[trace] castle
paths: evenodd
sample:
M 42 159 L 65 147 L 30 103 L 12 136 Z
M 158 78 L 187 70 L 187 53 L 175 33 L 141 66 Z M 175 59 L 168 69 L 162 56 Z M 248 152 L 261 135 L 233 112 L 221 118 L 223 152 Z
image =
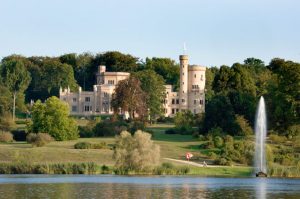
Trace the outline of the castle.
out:
M 173 117 L 178 112 L 184 110 L 190 110 L 193 114 L 203 113 L 205 110 L 205 74 L 206 68 L 198 65 L 189 65 L 187 55 L 179 55 L 180 65 L 180 85 L 179 92 L 174 92 L 171 85 L 165 85 L 165 93 L 166 97 L 163 103 L 164 116 L 168 117 Z M 79 87 L 78 92 L 71 92 L 69 88 L 65 89 L 60 89 L 60 99 L 68 103 L 70 107 L 70 114 L 84 116 L 96 115 L 113 114 L 113 110 L 110 104 L 113 92 L 118 82 L 129 77 L 130 73 L 124 72 L 107 72 L 105 66 L 99 66 L 96 76 L 97 84 L 93 86 L 93 91 L 82 91 L 81 87 Z M 121 109 L 119 114 L 124 114 Z

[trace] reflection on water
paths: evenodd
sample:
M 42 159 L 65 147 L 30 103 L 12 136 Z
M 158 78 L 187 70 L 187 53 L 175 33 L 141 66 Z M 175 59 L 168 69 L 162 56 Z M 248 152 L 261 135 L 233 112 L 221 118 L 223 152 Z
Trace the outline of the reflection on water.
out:
M 256 198 L 262 199 L 266 199 L 266 178 L 258 178 L 255 191 L 256 191 Z
M 293 179 L 247 178 L 208 178 L 186 177 L 131 177 L 109 176 L 45 176 L 41 175 L 37 176 L 33 175 L 28 176 L 24 175 L 18 175 L 14 176 L 0 176 L 0 198 L 10 199 L 11 198 L 77 198 L 120 198 L 124 199 L 139 198 L 162 198 L 166 199 L 181 198 L 257 198 L 261 199 L 270 198 L 300 198 L 300 180 Z

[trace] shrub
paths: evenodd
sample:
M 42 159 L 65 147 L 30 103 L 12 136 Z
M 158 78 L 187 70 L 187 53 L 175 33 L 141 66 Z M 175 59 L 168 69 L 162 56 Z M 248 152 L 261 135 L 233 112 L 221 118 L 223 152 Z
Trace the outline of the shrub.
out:
M 9 132 L 0 132 L 0 142 L 5 142 L 6 143 L 15 141 L 13 139 L 13 135 Z
M 223 128 L 217 127 L 213 128 L 211 128 L 208 133 L 210 135 L 214 137 L 215 136 L 222 136 L 224 133 L 222 129 Z
M 0 130 L 5 131 L 9 131 L 13 129 L 14 126 L 15 128 L 15 124 L 12 118 L 11 114 L 5 113 L 4 115 L 0 116 Z M 1 109 L 1 105 L 0 107 Z
M 92 148 L 95 149 L 102 149 L 107 148 L 107 143 L 105 142 L 99 142 L 101 143 L 92 144 Z
M 92 144 L 88 142 L 79 142 L 75 144 L 74 147 L 76 149 L 91 149 L 92 148 Z
M 35 102 L 32 108 L 32 123 L 30 126 L 30 132 L 37 133 L 42 132 L 46 132 L 54 138 L 59 141 L 76 139 L 79 137 L 77 124 L 74 119 L 69 117 L 70 112 L 68 104 L 67 104 L 54 96 L 49 98 L 43 103 L 40 101 Z
M 273 143 L 278 144 L 283 143 L 288 140 L 287 139 L 285 136 L 280 136 L 275 134 L 271 134 L 269 137 L 269 138 Z
M 138 131 L 132 136 L 129 132 L 123 131 L 120 135 L 116 137 L 116 143 L 114 152 L 114 156 L 113 156 L 116 161 L 115 167 L 124 171 L 140 171 L 158 164 L 160 157 L 160 150 L 159 146 L 155 144 L 151 139 L 151 135 L 145 132 Z
M 236 117 L 236 122 L 239 127 L 238 134 L 238 135 L 245 136 L 252 135 L 254 134 L 252 129 L 248 121 L 249 120 L 247 120 L 243 117 L 245 116 L 239 115 L 234 116 Z
M 124 121 L 114 121 L 107 120 L 97 123 L 95 127 L 94 128 L 94 132 L 95 136 L 112 136 L 119 135 L 122 131 L 127 130 L 127 129 L 129 125 Z
M 136 121 L 134 121 L 130 123 L 130 127 L 129 130 L 132 134 L 139 130 L 140 130 L 144 131 L 145 129 L 145 124 L 142 122 Z
M 31 133 L 29 134 L 28 134 L 26 138 L 27 142 L 32 144 L 32 145 L 37 147 L 41 147 L 55 140 L 48 134 L 46 133 L 39 133 L 37 134 Z
M 288 137 L 293 137 L 300 136 L 300 125 L 291 125 L 293 126 L 288 127 L 287 133 Z
M 221 148 L 223 146 L 224 142 L 222 138 L 223 137 L 217 136 L 215 138 L 214 136 L 213 143 L 214 141 L 214 146 L 218 148 Z

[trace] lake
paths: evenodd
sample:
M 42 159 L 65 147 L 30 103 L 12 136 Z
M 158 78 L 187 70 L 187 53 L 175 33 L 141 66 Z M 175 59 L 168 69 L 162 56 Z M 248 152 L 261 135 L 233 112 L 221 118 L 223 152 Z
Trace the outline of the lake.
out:
M 300 198 L 300 179 L 266 178 L 224 178 L 202 177 L 176 176 L 153 176 L 149 177 L 101 175 L 0 175 L 0 198 L 10 199 L 11 198 L 53 198 L 57 199 L 62 198 L 64 199 L 69 198 L 126 198 L 180 198 L 261 198 L 259 199 L 270 198 L 274 199 L 277 198 Z

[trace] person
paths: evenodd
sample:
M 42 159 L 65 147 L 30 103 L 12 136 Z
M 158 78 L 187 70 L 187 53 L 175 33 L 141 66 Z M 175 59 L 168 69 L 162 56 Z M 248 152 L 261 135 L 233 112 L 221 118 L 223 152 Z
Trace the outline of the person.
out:
M 207 167 L 207 164 L 204 160 L 203 163 L 203 167 Z

